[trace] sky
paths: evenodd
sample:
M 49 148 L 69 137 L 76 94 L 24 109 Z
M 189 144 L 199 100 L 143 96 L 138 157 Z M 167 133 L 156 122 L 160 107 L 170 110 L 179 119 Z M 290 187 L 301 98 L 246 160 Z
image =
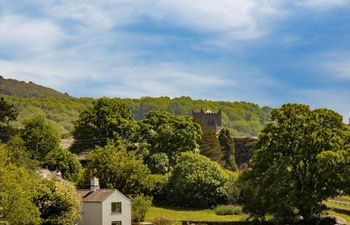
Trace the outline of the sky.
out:
M 189 96 L 194 99 L 203 99 L 233 101 L 246 101 L 277 107 L 285 103 L 299 103 L 308 104 L 313 108 L 326 107 L 341 113 L 347 121 L 350 115 L 350 0 L 169 0 L 15 0 L 0 0 L 0 74 L 6 78 L 11 78 L 33 82 L 50 87 L 77 97 L 84 96 L 97 97 L 104 96 L 117 97 L 168 96 L 172 97 Z

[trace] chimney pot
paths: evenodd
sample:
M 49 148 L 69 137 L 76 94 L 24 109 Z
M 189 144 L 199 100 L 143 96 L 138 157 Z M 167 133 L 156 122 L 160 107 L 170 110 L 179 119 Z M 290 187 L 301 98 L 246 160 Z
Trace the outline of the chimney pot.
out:
M 90 182 L 90 191 L 94 192 L 99 189 L 100 189 L 99 183 L 99 179 L 95 177 L 93 177 Z

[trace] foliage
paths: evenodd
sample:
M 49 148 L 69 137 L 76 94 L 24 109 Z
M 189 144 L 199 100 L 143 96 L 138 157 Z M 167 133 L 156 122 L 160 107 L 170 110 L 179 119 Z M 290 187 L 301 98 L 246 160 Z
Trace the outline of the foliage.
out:
M 136 196 L 142 194 L 149 194 L 154 188 L 154 180 L 147 166 L 143 164 L 143 160 L 137 157 L 132 153 L 127 151 L 124 145 L 120 144 L 110 144 L 103 147 L 98 147 L 90 153 L 91 160 L 88 164 L 86 171 L 85 179 L 88 181 L 92 177 L 98 177 L 100 180 L 100 184 L 102 188 L 116 188 L 128 196 Z
M 146 215 L 148 211 L 152 204 L 152 199 L 153 198 L 142 195 L 138 195 L 132 199 L 132 221 L 139 222 L 144 221 Z
M 62 175 L 63 178 L 69 181 L 75 182 L 78 183 L 81 178 L 83 173 L 83 169 L 76 155 L 72 153 L 66 149 L 60 147 L 55 149 L 48 153 L 44 159 L 44 163 L 43 165 L 48 167 L 48 169 L 52 171 L 57 169 L 61 171 Z
M 158 217 L 156 219 L 155 217 L 152 221 L 152 224 L 157 225 L 171 225 L 175 222 L 171 220 L 163 217 Z
M 80 210 L 81 204 L 79 196 L 77 194 L 74 186 L 68 182 L 64 181 L 60 181 L 52 179 L 42 179 L 39 185 L 38 192 L 34 198 L 34 201 L 40 211 L 42 220 L 42 225 L 68 225 L 75 224 L 80 214 Z
M 202 155 L 190 152 L 185 152 L 178 155 L 173 171 L 169 179 L 168 192 L 168 202 L 178 206 L 186 206 L 199 208 L 203 208 L 225 202 L 227 195 L 226 190 L 224 186 L 228 179 L 228 176 L 222 168 L 215 162 Z
M 214 208 L 214 210 L 216 215 L 242 215 L 243 213 L 242 208 L 240 206 L 234 205 L 219 205 Z
M 40 215 L 39 211 L 33 203 L 32 200 L 36 189 L 35 184 L 39 181 L 27 169 L 13 165 L 10 161 L 9 157 L 4 145 L 0 145 L 0 215 L 0 221 L 6 221 L 10 224 L 27 225 L 27 224 L 38 225 L 40 224 Z
M 75 141 L 71 149 L 75 152 L 80 152 L 88 149 L 92 149 L 96 146 L 105 146 L 110 140 L 117 140 L 130 139 L 134 134 L 136 130 L 136 124 L 132 118 L 132 115 L 127 105 L 120 100 L 103 97 L 93 102 L 93 105 L 81 113 L 78 120 L 75 123 L 73 134 Z
M 216 135 L 216 131 L 207 127 L 206 125 L 198 121 L 194 121 L 200 124 L 201 126 L 202 131 L 203 131 L 201 139 L 199 141 L 200 149 L 200 153 L 214 161 L 218 162 L 219 164 L 223 164 L 222 160 L 223 158 L 223 152 L 221 151 L 221 147 L 218 139 Z
M 15 109 L 13 104 L 9 104 L 3 97 L 0 97 L 0 141 L 5 142 L 7 141 L 14 132 L 13 128 L 10 126 L 10 122 L 16 120 L 18 113 Z
M 310 110 L 309 106 L 296 104 L 286 104 L 280 108 L 272 111 L 271 115 L 274 122 L 266 126 L 259 137 L 256 151 L 251 163 L 251 168 L 245 171 L 240 178 L 239 182 L 242 189 L 242 194 L 245 199 L 244 208 L 257 218 L 263 218 L 268 213 L 273 214 L 276 219 L 290 219 L 300 215 L 307 221 L 320 214 L 324 208 L 323 201 L 338 194 L 345 186 L 349 171 L 349 139 L 348 128 L 343 124 L 341 116 L 331 110 L 323 109 Z
M 219 141 L 222 149 L 223 155 L 224 153 L 223 159 L 224 157 L 225 166 L 231 170 L 236 170 L 237 168 L 237 166 L 235 160 L 235 150 L 234 141 L 230 134 L 230 133 L 228 129 L 222 129 L 219 135 Z
M 222 122 L 231 132 L 235 136 L 257 136 L 260 130 L 270 119 L 269 115 L 271 108 L 266 106 L 260 107 L 256 104 L 245 102 L 206 101 L 204 100 L 193 100 L 188 97 L 182 97 L 170 99 L 169 97 L 161 97 L 157 98 L 147 97 L 143 97 L 138 99 L 120 99 L 120 101 L 126 104 L 130 109 L 133 115 L 136 120 L 142 120 L 145 114 L 151 111 L 163 111 L 168 112 L 174 115 L 188 116 L 192 116 L 192 110 L 197 111 L 207 107 L 214 111 L 222 109 Z M 23 127 L 22 122 L 33 114 L 42 116 L 55 125 L 60 135 L 67 135 L 74 129 L 72 121 L 76 121 L 79 117 L 79 114 L 92 104 L 93 99 L 89 98 L 82 98 L 78 99 L 69 97 L 59 97 L 54 94 L 47 93 L 38 95 L 39 97 L 24 98 L 22 94 L 18 93 L 6 95 L 6 93 L 1 94 L 9 103 L 14 104 L 19 113 L 18 120 L 14 125 L 18 128 Z M 32 90 L 32 88 L 27 87 L 22 89 L 24 92 Z
M 31 152 L 32 159 L 43 160 L 46 155 L 51 151 L 59 147 L 60 140 L 58 133 L 54 129 L 51 124 L 45 121 L 43 117 L 38 116 L 24 122 L 24 129 L 20 131 L 20 135 L 24 142 L 26 149 Z
M 6 148 L 8 152 L 8 156 L 11 163 L 16 166 L 20 167 L 24 167 L 32 171 L 38 170 L 39 166 L 39 162 L 35 160 L 31 159 L 31 153 L 26 149 L 25 144 L 25 143 L 22 138 L 18 135 L 11 137 L 11 139 L 6 143 Z
M 150 169 L 152 173 L 159 174 L 164 174 L 168 172 L 169 172 L 170 168 L 168 155 L 164 153 L 154 153 L 148 158 L 147 163 L 147 164 Z
M 198 145 L 196 141 L 201 135 L 201 130 L 198 124 L 193 123 L 193 121 L 188 117 L 174 116 L 166 112 L 154 111 L 146 114 L 144 119 L 140 123 L 142 139 L 148 143 L 148 148 L 151 155 L 155 153 L 165 153 L 168 157 L 171 164 L 174 162 L 176 155 L 180 152 L 190 151 L 194 151 L 198 150 Z
M 40 97 L 50 96 L 56 98 L 72 98 L 67 94 L 63 94 L 53 89 L 41 86 L 34 83 L 30 81 L 28 82 L 20 81 L 13 79 L 6 79 L 0 76 L 0 93 L 3 94 L 13 96 L 19 96 L 27 98 Z

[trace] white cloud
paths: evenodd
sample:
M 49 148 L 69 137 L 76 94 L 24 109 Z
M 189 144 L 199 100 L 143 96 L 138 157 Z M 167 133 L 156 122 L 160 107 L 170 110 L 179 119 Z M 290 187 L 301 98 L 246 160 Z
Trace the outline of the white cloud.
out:
M 30 53 L 37 53 L 51 49 L 56 44 L 64 40 L 65 36 L 62 30 L 54 24 L 48 21 L 32 19 L 25 17 L 17 15 L 8 15 L 0 17 L 0 48 L 3 52 L 15 54 L 16 51 Z

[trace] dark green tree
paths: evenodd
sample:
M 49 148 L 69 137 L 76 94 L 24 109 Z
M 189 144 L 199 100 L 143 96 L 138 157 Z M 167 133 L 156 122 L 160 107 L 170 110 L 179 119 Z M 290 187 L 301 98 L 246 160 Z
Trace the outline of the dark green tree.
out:
M 154 188 L 154 180 L 148 167 L 143 164 L 143 160 L 131 152 L 127 151 L 124 145 L 118 144 L 109 144 L 103 147 L 98 147 L 90 153 L 91 160 L 87 167 L 85 177 L 88 182 L 93 177 L 99 177 L 101 187 L 106 188 L 116 188 L 128 196 L 134 196 L 142 194 L 148 195 Z
M 216 135 L 216 131 L 207 127 L 205 124 L 199 122 L 203 131 L 201 139 L 199 141 L 200 149 L 200 153 L 214 161 L 218 162 L 219 164 L 223 164 L 223 153 L 221 149 L 220 143 Z
M 219 140 L 223 154 L 224 163 L 225 167 L 226 167 L 231 170 L 236 170 L 237 168 L 237 166 L 235 160 L 235 147 L 233 138 L 232 138 L 228 129 L 222 129 L 220 132 L 219 136 Z
M 126 104 L 119 99 L 112 99 L 104 97 L 94 101 L 92 106 L 80 114 L 79 118 L 75 123 L 73 134 L 75 141 L 71 149 L 75 152 L 78 153 L 82 151 L 92 149 L 96 146 L 105 146 L 109 141 L 126 139 L 128 140 L 132 138 L 136 132 L 136 122 L 133 120 L 131 112 Z
M 154 111 L 146 114 L 144 119 L 140 123 L 141 131 L 141 135 L 142 139 L 148 143 L 148 149 L 151 155 L 155 153 L 163 153 L 167 154 L 170 164 L 173 164 L 175 157 L 179 152 L 192 151 L 198 151 L 199 147 L 197 141 L 200 137 L 202 132 L 199 125 L 195 123 L 194 124 L 190 117 L 174 116 L 166 112 Z
M 48 169 L 52 171 L 57 169 L 60 170 L 64 179 L 77 183 L 79 182 L 82 177 L 83 173 L 83 169 L 76 155 L 65 149 L 59 147 L 48 153 L 44 159 L 44 161 L 43 165 L 48 167 Z
M 0 141 L 5 142 L 15 133 L 15 129 L 10 126 L 10 122 L 16 120 L 18 113 L 14 107 L 14 105 L 7 103 L 3 97 L 0 97 Z
M 227 190 L 225 185 L 229 178 L 228 174 L 226 173 L 218 163 L 212 161 L 208 158 L 199 154 L 190 152 L 185 152 L 179 154 L 169 180 L 167 195 L 168 193 L 168 203 L 178 206 L 204 208 L 226 202 L 227 198 Z
M 276 219 L 289 219 L 301 216 L 308 221 L 318 216 L 325 207 L 322 202 L 339 194 L 346 184 L 344 178 L 348 177 L 350 165 L 349 136 L 348 127 L 343 124 L 341 115 L 327 109 L 321 109 L 311 110 L 307 105 L 293 104 L 285 104 L 281 108 L 273 110 L 271 114 L 273 123 L 267 125 L 261 132 L 257 145 L 257 149 L 251 162 L 249 169 L 244 172 L 239 181 L 244 199 L 244 208 L 257 218 L 264 219 L 267 213 L 274 215 Z
M 52 126 L 52 125 L 47 122 L 43 117 L 35 117 L 24 122 L 24 129 L 20 131 L 20 136 L 23 140 L 26 148 L 31 154 L 32 158 L 38 160 L 42 161 L 49 152 L 59 147 L 60 139 L 58 134 Z

